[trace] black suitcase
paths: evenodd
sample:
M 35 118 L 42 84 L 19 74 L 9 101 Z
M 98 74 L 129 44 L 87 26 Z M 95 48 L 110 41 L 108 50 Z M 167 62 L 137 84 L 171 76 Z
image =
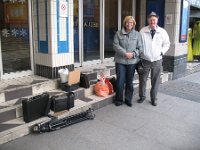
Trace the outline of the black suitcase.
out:
M 88 74 L 85 74 L 81 73 L 80 78 L 80 87 L 89 88 L 90 86 Z
M 49 98 L 49 94 L 48 93 L 44 93 L 40 95 L 39 95 L 29 98 L 22 99 L 22 103 L 23 115 L 24 120 L 26 123 L 37 119 L 43 116 L 49 115 L 48 114 L 50 110 Z
M 51 110 L 55 112 L 63 111 L 64 110 L 68 110 L 73 107 L 74 107 L 74 93 L 72 92 L 68 92 L 70 93 L 60 95 L 54 96 L 51 97 L 52 104 L 51 105 Z

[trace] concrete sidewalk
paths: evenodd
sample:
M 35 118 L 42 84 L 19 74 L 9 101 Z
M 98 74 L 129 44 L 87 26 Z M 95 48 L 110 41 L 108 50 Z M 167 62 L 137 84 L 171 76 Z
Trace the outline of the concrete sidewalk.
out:
M 200 77 L 200 72 L 197 72 L 181 79 L 170 81 L 161 85 L 159 94 L 158 95 L 158 107 L 153 107 L 150 103 L 149 95 L 143 104 L 137 104 L 136 101 L 138 98 L 137 94 L 134 98 L 134 104 L 132 108 L 123 105 L 117 108 L 115 105 L 109 105 L 96 111 L 95 112 L 96 116 L 94 120 L 85 121 L 53 132 L 40 134 L 32 134 L 2 145 L 0 145 L 0 150 L 200 150 Z

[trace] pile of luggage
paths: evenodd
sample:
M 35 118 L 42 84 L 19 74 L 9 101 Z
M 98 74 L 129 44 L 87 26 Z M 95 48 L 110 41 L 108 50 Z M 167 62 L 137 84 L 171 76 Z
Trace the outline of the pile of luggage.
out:
M 87 111 L 77 114 L 63 118 L 59 119 L 50 114 L 50 111 L 54 113 L 60 112 L 62 111 L 69 110 L 74 107 L 75 94 L 72 92 L 80 87 L 80 79 L 82 80 L 81 83 L 83 87 L 88 88 L 89 88 L 89 81 L 87 77 L 83 74 L 81 74 L 79 70 L 75 70 L 70 72 L 66 76 L 67 80 L 60 80 L 60 87 L 65 93 L 60 94 L 52 96 L 51 97 L 48 93 L 44 93 L 28 98 L 23 98 L 22 101 L 23 117 L 25 122 L 27 123 L 35 120 L 39 118 L 45 116 L 49 116 L 50 120 L 37 124 L 33 127 L 33 131 L 36 132 L 40 132 L 38 133 L 49 131 L 53 131 L 78 122 L 89 119 L 93 119 L 94 118 L 94 114 L 93 114 L 91 109 L 88 109 Z

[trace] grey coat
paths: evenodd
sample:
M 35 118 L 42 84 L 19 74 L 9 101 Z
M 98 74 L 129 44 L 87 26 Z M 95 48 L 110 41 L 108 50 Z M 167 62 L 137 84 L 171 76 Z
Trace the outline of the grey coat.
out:
M 141 36 L 139 32 L 138 32 L 133 29 L 131 32 L 127 33 L 123 27 L 122 30 L 117 31 L 114 37 L 113 46 L 113 47 L 115 51 L 115 59 L 114 59 L 116 63 L 125 64 L 135 64 L 139 61 L 139 57 L 142 51 L 143 51 L 142 42 Z M 126 58 L 125 55 L 126 52 L 135 52 L 136 56 L 135 58 L 129 59 Z

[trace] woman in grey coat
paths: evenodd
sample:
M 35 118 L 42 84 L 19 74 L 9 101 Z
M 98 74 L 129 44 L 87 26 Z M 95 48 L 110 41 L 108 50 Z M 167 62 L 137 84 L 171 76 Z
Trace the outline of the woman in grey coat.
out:
M 132 98 L 134 89 L 133 88 L 133 81 L 136 65 L 139 60 L 139 56 L 142 51 L 142 43 L 141 36 L 139 32 L 135 31 L 135 27 L 136 23 L 135 19 L 131 16 L 126 16 L 123 21 L 123 28 L 116 33 L 114 39 L 113 43 L 113 47 L 115 51 L 115 58 L 116 74 L 117 78 L 116 83 L 116 94 L 115 105 L 118 106 L 122 105 L 124 100 L 124 103 L 130 107 L 132 106 Z M 123 93 L 125 87 L 125 100 L 123 94 Z

